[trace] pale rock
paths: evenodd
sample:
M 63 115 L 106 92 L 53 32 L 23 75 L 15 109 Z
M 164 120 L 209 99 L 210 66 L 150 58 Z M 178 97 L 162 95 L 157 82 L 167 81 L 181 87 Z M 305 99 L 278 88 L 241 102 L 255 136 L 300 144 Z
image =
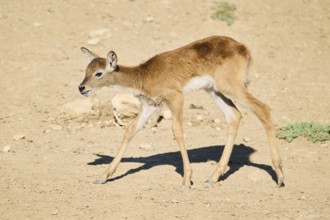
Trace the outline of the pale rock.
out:
M 193 123 L 189 122 L 184 123 L 188 126 L 192 126 L 192 124 Z
M 145 18 L 145 21 L 148 22 L 153 22 L 154 21 L 154 17 L 153 16 L 149 16 Z
M 76 99 L 61 106 L 60 109 L 61 110 L 64 112 L 74 114 L 78 114 L 76 115 L 87 113 L 93 113 L 94 111 L 92 110 L 93 104 L 91 100 L 92 99 Z
M 90 39 L 87 42 L 87 44 L 91 45 L 95 45 L 99 43 L 103 40 L 111 39 L 112 35 L 109 29 L 107 28 L 102 28 L 100 29 L 94 30 L 89 32 L 89 35 L 88 35 Z
M 147 143 L 142 143 L 139 147 L 140 149 L 147 150 L 151 149 L 152 145 L 151 147 L 151 144 Z
M 90 32 L 89 33 L 89 38 L 99 38 L 103 40 L 104 39 L 110 39 L 112 36 L 110 30 L 107 28 L 103 28 L 95 30 L 94 30 Z
M 134 118 L 139 114 L 140 108 L 140 101 L 134 96 L 130 93 L 125 93 L 123 94 L 117 94 L 112 100 L 112 104 L 114 116 L 116 120 L 116 123 L 122 126 L 127 124 Z
M 99 38 L 91 38 L 93 39 L 89 39 L 87 42 L 88 45 L 96 45 L 102 40 Z
M 60 131 L 64 128 L 60 125 L 54 124 L 51 124 L 47 127 L 50 129 L 58 131 Z
M 10 152 L 11 148 L 11 146 L 10 145 L 6 145 L 3 149 L 3 153 L 4 151 L 5 153 Z
M 18 140 L 24 139 L 26 136 L 26 134 L 22 133 L 18 133 L 20 134 L 15 134 L 17 135 L 13 136 L 13 140 L 17 141 Z
M 214 119 L 213 122 L 215 124 L 220 124 L 221 122 L 221 120 L 219 119 Z
M 248 137 L 244 137 L 243 140 L 244 142 L 248 143 L 252 141 L 252 138 Z
M 35 22 L 34 21 L 33 26 L 37 28 L 42 26 L 43 25 L 39 22 Z
M 196 118 L 196 120 L 200 122 L 204 120 L 204 118 L 200 115 L 199 114 Z
M 162 115 L 163 118 L 167 120 L 170 119 L 171 119 L 172 115 L 171 111 L 167 109 L 163 111 L 161 115 Z
M 54 215 L 58 215 L 59 211 L 60 210 L 56 209 L 50 214 Z

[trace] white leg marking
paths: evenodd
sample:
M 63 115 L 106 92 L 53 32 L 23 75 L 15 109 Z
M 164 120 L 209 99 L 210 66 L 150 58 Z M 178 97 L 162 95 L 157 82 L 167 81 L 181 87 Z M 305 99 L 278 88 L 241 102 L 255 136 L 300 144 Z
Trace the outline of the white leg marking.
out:
M 148 120 L 150 118 L 157 108 L 158 107 L 148 105 L 148 104 L 142 102 L 142 110 L 139 116 L 138 120 L 136 124 L 135 130 L 136 132 L 143 128 L 143 127 Z
M 230 106 L 218 95 L 217 95 L 215 91 L 210 91 L 209 93 L 210 95 L 213 99 L 217 105 L 223 112 L 225 116 L 227 122 L 231 121 L 232 119 L 236 119 L 236 117 L 234 112 Z

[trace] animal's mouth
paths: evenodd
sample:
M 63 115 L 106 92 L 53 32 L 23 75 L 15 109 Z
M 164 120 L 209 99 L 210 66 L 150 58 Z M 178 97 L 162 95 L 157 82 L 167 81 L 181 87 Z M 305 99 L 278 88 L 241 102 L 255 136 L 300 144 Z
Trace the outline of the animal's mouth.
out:
M 82 94 L 82 95 L 87 97 L 90 96 L 91 92 L 91 90 L 87 90 L 79 92 Z

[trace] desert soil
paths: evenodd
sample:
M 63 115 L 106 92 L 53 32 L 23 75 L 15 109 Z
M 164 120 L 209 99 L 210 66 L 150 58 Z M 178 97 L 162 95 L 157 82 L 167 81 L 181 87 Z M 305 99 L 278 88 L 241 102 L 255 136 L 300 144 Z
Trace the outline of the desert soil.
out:
M 180 191 L 182 164 L 178 147 L 172 136 L 170 120 L 162 120 L 156 127 L 143 129 L 131 143 L 115 175 L 104 185 L 91 184 L 109 164 L 119 147 L 124 129 L 114 123 L 111 102 L 116 92 L 106 87 L 90 98 L 80 96 L 77 88 L 84 76 L 84 70 L 88 62 L 81 54 L 80 47 L 85 46 L 104 57 L 109 50 L 116 51 L 120 64 L 135 65 L 160 52 L 176 48 L 198 39 L 213 35 L 223 35 L 231 37 L 249 46 L 254 58 L 250 73 L 251 82 L 249 91 L 271 106 L 273 120 L 277 129 L 291 122 L 310 121 L 329 123 L 330 95 L 330 2 L 326 0 L 294 0 L 288 1 L 256 0 L 252 2 L 240 0 L 232 1 L 237 7 L 235 24 L 228 26 L 224 22 L 211 19 L 213 1 L 130 0 L 116 1 L 94 0 L 36 1 L 0 0 L 0 77 L 1 96 L 0 101 L 0 219 L 213 219 L 330 219 L 330 172 L 329 161 L 330 143 L 312 143 L 300 138 L 290 143 L 278 139 L 283 160 L 286 179 L 285 187 L 276 188 L 267 138 L 262 126 L 255 116 L 242 107 L 244 115 L 229 166 L 229 170 L 219 182 L 210 186 L 203 183 L 210 176 L 222 152 L 226 135 L 226 123 L 222 114 L 204 92 L 196 92 L 187 97 L 185 104 L 184 123 L 185 135 L 193 170 L 193 187 L 189 190 Z M 95 41 L 90 33 L 106 29 L 103 38 Z

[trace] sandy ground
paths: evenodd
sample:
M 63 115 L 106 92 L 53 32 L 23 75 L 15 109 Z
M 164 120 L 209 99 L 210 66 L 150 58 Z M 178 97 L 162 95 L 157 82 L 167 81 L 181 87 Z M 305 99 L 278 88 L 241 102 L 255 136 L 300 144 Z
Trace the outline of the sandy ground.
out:
M 137 64 L 160 52 L 176 48 L 195 40 L 212 35 L 226 35 L 246 44 L 252 52 L 254 59 L 250 74 L 250 91 L 271 106 L 275 125 L 279 128 L 291 122 L 314 121 L 329 123 L 330 95 L 330 37 L 330 2 L 325 0 L 298 0 L 286 1 L 256 0 L 250 3 L 242 0 L 233 1 L 238 9 L 235 13 L 237 18 L 232 26 L 211 19 L 213 1 L 130 0 L 116 1 L 94 0 L 31 1 L 0 0 L 0 86 L 1 90 L 0 107 L 0 219 L 201 219 L 330 219 L 330 191 L 329 142 L 312 144 L 301 137 L 290 144 L 278 139 L 286 176 L 286 186 L 277 190 L 274 180 L 268 144 L 265 132 L 256 117 L 245 109 L 228 172 L 216 185 L 208 186 L 203 183 L 212 172 L 222 152 L 226 133 L 224 117 L 204 92 L 197 92 L 186 98 L 184 124 L 187 145 L 194 172 L 192 190 L 180 191 L 182 165 L 178 147 L 172 137 L 170 120 L 162 120 L 156 128 L 146 128 L 137 135 L 130 145 L 117 172 L 110 181 L 103 185 L 93 185 L 93 181 L 111 161 L 120 144 L 124 128 L 114 125 L 111 107 L 111 100 L 116 92 L 105 88 L 91 98 L 84 98 L 79 93 L 77 87 L 83 78 L 87 62 L 78 48 L 86 46 L 104 57 L 109 50 L 116 51 L 121 64 L 132 65 Z M 93 103 L 93 109 L 85 114 L 73 114 L 63 110 L 62 106 L 83 99 Z M 88 45 L 89 32 L 107 27 L 112 34 L 94 46 Z M 192 104 L 203 109 L 188 108 Z

